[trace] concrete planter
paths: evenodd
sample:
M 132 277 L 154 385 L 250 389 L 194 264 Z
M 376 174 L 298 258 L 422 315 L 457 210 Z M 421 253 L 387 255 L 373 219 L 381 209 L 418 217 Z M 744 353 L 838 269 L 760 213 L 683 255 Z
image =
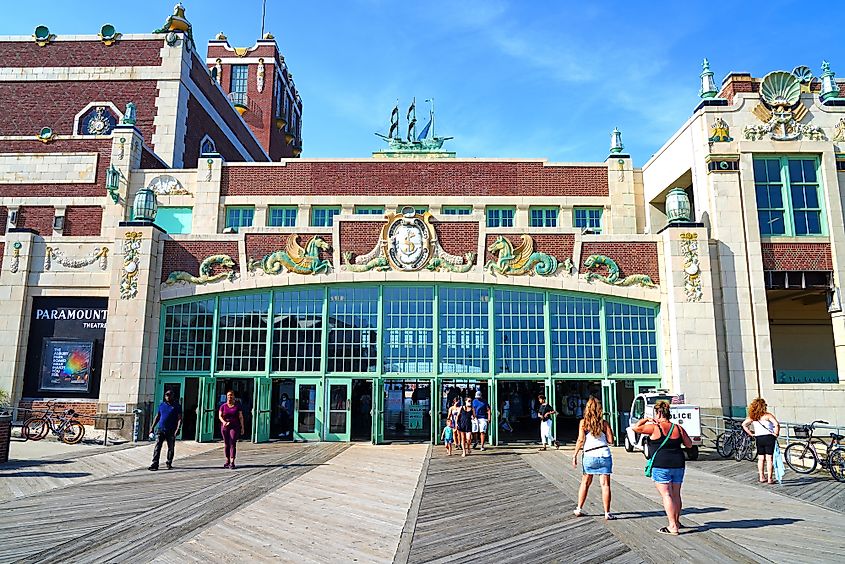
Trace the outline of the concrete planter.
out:
M 3 464 L 7 462 L 9 458 L 10 443 L 11 435 L 11 429 L 12 415 L 0 415 L 0 464 Z

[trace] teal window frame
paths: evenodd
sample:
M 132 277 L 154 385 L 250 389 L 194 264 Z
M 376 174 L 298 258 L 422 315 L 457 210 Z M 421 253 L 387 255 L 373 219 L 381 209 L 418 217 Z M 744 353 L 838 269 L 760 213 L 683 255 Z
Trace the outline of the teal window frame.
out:
M 267 226 L 274 227 L 295 227 L 298 213 L 298 206 L 269 206 L 267 212 Z
M 473 206 L 441 206 L 441 215 L 471 215 L 473 210 Z
M 558 223 L 558 218 L 560 211 L 559 207 L 549 206 L 533 206 L 529 208 L 529 227 L 557 227 Z
M 255 210 L 255 206 L 225 206 L 225 228 L 232 228 L 236 233 L 240 227 L 252 227 L 254 220 Z M 248 223 L 246 220 L 248 217 Z
M 588 206 L 577 206 L 573 208 L 573 227 L 583 230 L 589 229 L 596 233 L 602 233 L 603 213 L 604 209 L 602 207 Z
M 354 206 L 354 214 L 359 215 L 384 215 L 384 206 Z
M 758 220 L 761 237 L 823 237 L 828 235 L 825 198 L 820 176 L 820 161 L 816 155 L 788 155 L 761 155 L 753 157 L 753 169 Z M 816 217 L 818 230 L 811 229 L 809 220 L 812 215 Z M 780 223 L 783 229 L 776 229 Z
M 485 211 L 486 219 L 486 226 L 489 228 L 503 228 L 514 227 L 516 212 L 516 208 L 512 206 L 488 206 Z
M 334 217 L 340 214 L 342 210 L 341 206 L 312 206 L 310 213 L 310 225 L 314 227 L 331 227 L 333 224 Z
M 241 93 L 245 94 L 248 89 L 249 65 L 232 65 L 230 73 L 230 92 Z
M 430 209 L 428 205 L 402 205 L 397 208 L 400 212 L 407 207 L 411 207 L 414 208 L 416 214 L 420 215 L 424 215 Z

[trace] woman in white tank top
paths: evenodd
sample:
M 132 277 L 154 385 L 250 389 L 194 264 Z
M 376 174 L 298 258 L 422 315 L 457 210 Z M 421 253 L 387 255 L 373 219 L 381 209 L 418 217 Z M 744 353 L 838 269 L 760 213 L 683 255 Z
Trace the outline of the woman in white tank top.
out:
M 606 520 L 615 519 L 610 512 L 611 496 L 610 478 L 612 471 L 612 458 L 609 446 L 614 440 L 613 432 L 609 425 L 602 417 L 602 408 L 600 403 L 595 397 L 591 397 L 587 403 L 584 412 L 584 417 L 579 424 L 579 435 L 572 461 L 576 468 L 578 453 L 583 447 L 584 453 L 582 461 L 583 467 L 583 473 L 579 491 L 578 505 L 573 513 L 577 516 L 583 515 L 582 509 L 594 475 L 599 475 L 602 492 L 602 497 Z
M 761 398 L 757 398 L 749 405 L 748 416 L 742 424 L 743 430 L 755 438 L 758 452 L 758 478 L 761 483 L 768 481 L 769 485 L 774 483 L 773 468 L 773 455 L 780 428 L 779 422 L 774 415 L 768 412 L 766 402 Z M 768 479 L 763 471 L 768 470 Z

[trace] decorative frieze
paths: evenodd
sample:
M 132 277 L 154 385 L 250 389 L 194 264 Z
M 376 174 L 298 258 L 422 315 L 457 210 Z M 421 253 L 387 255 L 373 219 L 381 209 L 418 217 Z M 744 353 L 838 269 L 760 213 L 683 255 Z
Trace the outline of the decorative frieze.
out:
M 507 276 L 534 275 L 549 276 L 554 274 L 558 268 L 558 262 L 555 257 L 545 253 L 534 251 L 534 240 L 529 234 L 523 234 L 519 245 L 514 247 L 506 237 L 500 235 L 488 249 L 496 258 L 486 263 L 484 268 L 492 274 L 501 274 Z
M 329 250 L 329 244 L 320 237 L 314 236 L 307 242 L 305 249 L 298 244 L 299 235 L 291 234 L 287 239 L 285 249 L 271 252 L 260 259 L 248 260 L 247 271 L 254 272 L 260 270 L 267 274 L 275 275 L 285 271 L 298 274 L 313 275 L 330 272 L 332 266 L 330 262 L 319 257 L 320 250 Z
M 602 255 L 592 254 L 585 260 L 584 265 L 588 271 L 585 277 L 588 282 L 598 280 L 606 284 L 618 286 L 628 286 L 637 285 L 645 287 L 656 287 L 650 276 L 643 274 L 633 274 L 620 278 L 621 272 L 615 261 L 609 257 Z M 608 275 L 601 275 L 594 271 L 601 267 L 605 267 Z
M 96 248 L 90 257 L 78 258 L 72 258 L 65 255 L 63 251 L 47 245 L 45 255 L 44 268 L 46 272 L 51 269 L 53 261 L 65 267 L 77 269 L 86 267 L 91 265 L 99 260 L 99 266 L 101 270 L 107 271 L 107 259 L 109 251 L 108 247 L 102 247 Z
M 157 195 L 165 196 L 176 195 L 192 195 L 190 191 L 183 186 L 178 179 L 170 175 L 161 175 L 153 178 L 150 182 L 147 187 Z
M 124 237 L 123 246 L 123 267 L 121 271 L 120 286 L 120 298 L 126 300 L 131 299 L 137 296 L 138 290 L 138 273 L 140 265 L 140 253 L 142 233 L 138 232 L 127 232 Z
M 203 260 L 199 267 L 199 276 L 194 276 L 187 272 L 183 271 L 175 271 L 170 274 L 163 284 L 170 285 L 178 283 L 186 284 L 203 285 L 226 279 L 230 281 L 234 280 L 238 274 L 234 271 L 235 261 L 228 255 L 220 254 L 210 256 Z M 221 268 L 221 271 L 214 273 L 215 268 Z
M 699 259 L 699 252 L 698 235 L 695 233 L 683 233 L 680 235 L 681 241 L 681 251 L 684 261 L 684 289 L 688 302 L 697 302 L 701 300 L 703 295 Z
M 13 252 L 10 267 L 10 271 L 13 273 L 17 273 L 19 270 L 20 255 L 20 251 L 22 247 L 22 243 L 16 240 L 13 244 Z

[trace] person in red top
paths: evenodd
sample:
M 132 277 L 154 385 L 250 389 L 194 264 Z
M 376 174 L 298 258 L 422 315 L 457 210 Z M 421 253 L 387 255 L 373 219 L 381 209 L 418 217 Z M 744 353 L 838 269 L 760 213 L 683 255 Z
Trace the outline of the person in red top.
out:
M 236 402 L 234 392 L 230 389 L 226 394 L 226 401 L 221 406 L 218 414 L 221 425 L 221 432 L 225 446 L 226 463 L 224 464 L 224 468 L 228 468 L 235 469 L 236 444 L 244 427 L 244 419 L 240 404 Z

